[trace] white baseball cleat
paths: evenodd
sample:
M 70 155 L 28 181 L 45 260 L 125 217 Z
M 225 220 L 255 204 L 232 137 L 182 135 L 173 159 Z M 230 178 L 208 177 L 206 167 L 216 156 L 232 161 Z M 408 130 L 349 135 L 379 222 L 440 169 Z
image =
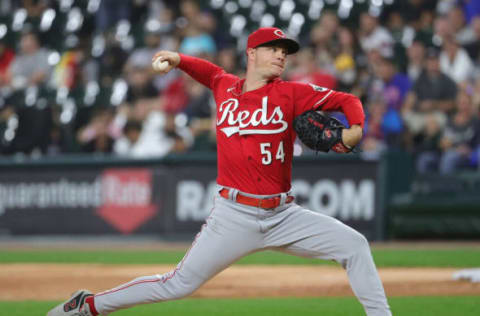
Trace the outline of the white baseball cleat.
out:
M 94 316 L 91 312 L 88 304 L 85 304 L 85 299 L 88 297 L 94 295 L 90 291 L 86 290 L 79 290 L 73 293 L 71 298 L 57 306 L 48 312 L 46 316 Z

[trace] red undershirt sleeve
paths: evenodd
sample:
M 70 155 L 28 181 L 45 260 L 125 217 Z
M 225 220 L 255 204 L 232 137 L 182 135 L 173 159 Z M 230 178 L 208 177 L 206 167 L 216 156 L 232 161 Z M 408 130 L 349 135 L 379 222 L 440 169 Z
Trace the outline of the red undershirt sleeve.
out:
M 355 125 L 360 125 L 364 128 L 365 115 L 361 101 L 355 95 L 313 85 L 294 82 L 290 84 L 294 90 L 296 110 L 295 108 L 296 116 L 309 110 L 314 110 L 331 112 L 336 111 L 342 112 L 346 117 L 350 126 Z
M 214 82 L 215 78 L 225 72 L 222 68 L 206 60 L 199 58 L 182 54 L 180 54 L 180 62 L 177 67 L 189 75 L 194 79 L 209 88 L 213 90 Z
M 364 125 L 365 117 L 362 104 L 360 100 L 355 96 L 351 94 L 341 92 L 333 91 L 332 92 L 319 107 L 318 109 L 324 111 L 340 111 L 344 113 L 350 125 L 351 126 L 355 124 L 361 125 L 363 129 Z

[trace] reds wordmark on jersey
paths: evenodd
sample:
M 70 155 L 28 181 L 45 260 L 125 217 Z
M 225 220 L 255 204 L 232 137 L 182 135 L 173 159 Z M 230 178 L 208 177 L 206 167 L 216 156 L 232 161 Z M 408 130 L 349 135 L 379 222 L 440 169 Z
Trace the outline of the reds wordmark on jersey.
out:
M 181 54 L 180 68 L 213 91 L 216 104 L 217 161 L 218 167 L 217 183 L 224 186 L 235 188 L 243 192 L 262 195 L 276 194 L 289 191 L 291 186 L 291 169 L 293 154 L 293 146 L 296 135 L 292 127 L 293 118 L 308 110 L 315 109 L 325 111 L 342 111 L 346 116 L 350 124 L 360 124 L 363 128 L 364 114 L 360 101 L 352 95 L 305 83 L 284 81 L 280 79 L 275 79 L 259 89 L 242 93 L 242 88 L 245 80 L 224 72 L 222 68 L 204 60 Z

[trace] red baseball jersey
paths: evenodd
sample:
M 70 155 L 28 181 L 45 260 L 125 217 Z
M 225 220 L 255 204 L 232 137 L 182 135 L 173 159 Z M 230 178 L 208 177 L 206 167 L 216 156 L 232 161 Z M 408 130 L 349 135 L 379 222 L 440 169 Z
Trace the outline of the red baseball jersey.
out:
M 242 88 L 245 80 L 226 72 L 221 68 L 205 60 L 181 54 L 181 61 L 178 67 L 196 80 L 212 90 L 217 105 L 216 112 L 217 160 L 218 169 L 217 184 L 234 188 L 243 192 L 261 195 L 269 195 L 289 191 L 291 187 L 291 170 L 293 154 L 293 145 L 297 134 L 292 127 L 293 118 L 308 110 L 315 109 L 323 111 L 340 111 L 344 113 L 350 125 L 357 124 L 364 126 L 364 111 L 358 98 L 352 95 L 305 83 L 284 81 L 276 78 L 259 89 L 242 93 Z

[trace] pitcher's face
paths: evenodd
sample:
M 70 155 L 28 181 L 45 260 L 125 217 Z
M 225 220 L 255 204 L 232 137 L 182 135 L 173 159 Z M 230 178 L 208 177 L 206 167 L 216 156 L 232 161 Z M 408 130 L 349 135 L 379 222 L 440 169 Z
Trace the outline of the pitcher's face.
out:
M 278 77 L 280 77 L 283 72 L 284 71 L 287 59 L 287 50 L 285 46 L 277 44 L 274 44 L 266 46 L 261 46 L 254 49 L 254 60 L 255 70 L 263 77 L 267 79 L 272 79 Z

